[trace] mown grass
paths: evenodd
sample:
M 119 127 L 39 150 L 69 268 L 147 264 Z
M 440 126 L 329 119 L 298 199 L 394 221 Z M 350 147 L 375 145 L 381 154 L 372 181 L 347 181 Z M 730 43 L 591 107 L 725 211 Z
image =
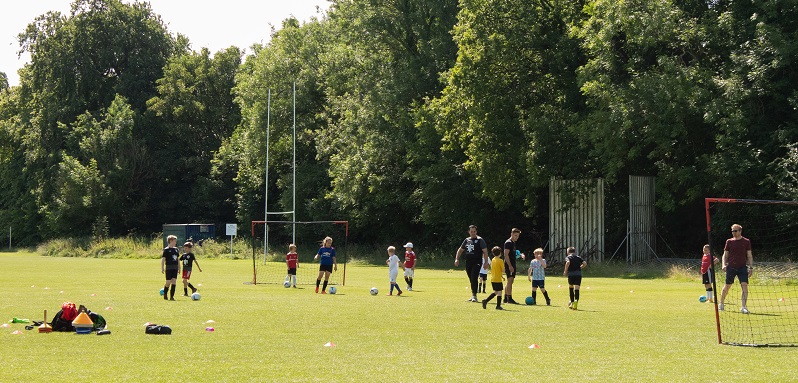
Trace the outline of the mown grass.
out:
M 5 358 L 0 368 L 0 381 L 44 382 L 63 377 L 86 377 L 94 381 L 183 381 L 206 382 L 278 381 L 424 382 L 521 381 L 669 382 L 676 381 L 793 381 L 798 354 L 791 348 L 761 349 L 717 345 L 713 306 L 696 301 L 702 290 L 698 280 L 598 278 L 587 269 L 579 312 L 565 309 L 568 294 L 563 277 L 549 276 L 546 282 L 553 299 L 553 306 L 512 306 L 505 313 L 463 301 L 469 296 L 465 275 L 461 270 L 417 269 L 416 290 L 401 297 L 387 297 L 387 267 L 349 265 L 346 283 L 335 296 L 314 294 L 312 288 L 286 289 L 278 285 L 246 285 L 252 265 L 245 261 L 201 259 L 204 273 L 195 273 L 192 281 L 201 285 L 202 300 L 194 302 L 182 297 L 175 302 L 165 302 L 157 295 L 163 281 L 158 260 L 44 257 L 22 252 L 0 255 L 0 318 L 7 320 L 17 316 L 39 319 L 43 309 L 55 310 L 68 299 L 102 313 L 108 321 L 112 335 L 37 334 L 34 330 L 11 336 L 21 325 L 0 329 L 0 351 Z M 144 322 L 168 324 L 175 330 L 172 336 L 144 335 Z M 527 295 L 528 283 L 520 278 L 515 297 Z M 216 332 L 205 332 L 206 320 L 214 320 Z M 381 289 L 380 296 L 369 296 L 368 289 L 374 285 Z M 323 347 L 329 341 L 337 347 Z

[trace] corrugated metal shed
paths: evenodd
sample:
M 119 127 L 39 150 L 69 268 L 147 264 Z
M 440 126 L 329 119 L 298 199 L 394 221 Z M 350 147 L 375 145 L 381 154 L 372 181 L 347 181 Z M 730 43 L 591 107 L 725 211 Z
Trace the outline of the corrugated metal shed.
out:
M 605 231 L 604 224 L 604 179 L 564 180 L 552 178 L 550 182 L 549 249 L 552 259 L 565 259 L 567 247 L 572 246 L 576 248 L 578 253 L 587 260 L 599 262 L 603 260 Z
M 655 207 L 655 177 L 641 176 L 629 176 L 629 225 L 628 242 L 629 250 L 627 254 L 627 263 L 635 263 L 651 259 L 656 256 L 656 230 Z

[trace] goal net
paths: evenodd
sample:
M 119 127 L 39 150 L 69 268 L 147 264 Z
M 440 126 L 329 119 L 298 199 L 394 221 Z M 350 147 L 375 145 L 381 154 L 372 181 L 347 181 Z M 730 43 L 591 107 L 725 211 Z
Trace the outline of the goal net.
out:
M 329 285 L 341 284 L 345 283 L 347 257 L 348 221 L 306 221 L 302 222 L 284 221 L 252 221 L 251 227 L 252 241 L 252 284 L 282 284 L 286 279 L 288 269 L 286 262 L 286 257 L 295 232 L 295 236 L 298 258 L 298 266 L 296 270 L 296 281 L 298 285 L 315 285 L 319 270 L 319 262 L 314 258 L 324 238 L 328 236 L 333 238 L 333 246 L 336 251 L 336 259 L 339 269 L 330 274 Z
M 717 303 L 724 285 L 726 275 L 719 265 L 713 272 L 718 277 L 713 279 L 716 307 L 716 321 L 719 342 L 725 344 L 751 346 L 798 346 L 798 267 L 793 263 L 798 257 L 798 201 L 780 201 L 707 198 L 705 203 L 708 237 L 711 253 L 721 259 L 726 240 L 731 237 L 731 225 L 736 224 L 743 226 L 742 235 L 751 241 L 754 264 L 753 272 L 749 280 L 746 306 L 750 313 L 742 314 L 742 290 L 739 282 L 736 278 L 725 297 L 724 310 L 718 310 Z

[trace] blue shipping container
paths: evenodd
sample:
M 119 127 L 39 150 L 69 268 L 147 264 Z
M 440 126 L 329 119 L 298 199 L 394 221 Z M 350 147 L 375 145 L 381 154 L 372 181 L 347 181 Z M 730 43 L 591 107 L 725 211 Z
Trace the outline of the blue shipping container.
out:
M 196 244 L 201 241 L 215 238 L 215 224 L 163 224 L 163 243 L 165 248 L 167 245 L 167 237 L 174 234 L 177 238 L 177 244 L 179 248 L 184 243 L 189 240 Z

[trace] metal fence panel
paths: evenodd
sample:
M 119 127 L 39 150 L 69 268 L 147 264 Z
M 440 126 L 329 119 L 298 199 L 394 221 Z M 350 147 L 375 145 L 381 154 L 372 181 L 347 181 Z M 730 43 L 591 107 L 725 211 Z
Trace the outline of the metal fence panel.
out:
M 550 182 L 549 251 L 551 259 L 565 259 L 567 247 L 573 246 L 582 257 L 588 260 L 601 262 L 604 257 L 604 179 L 564 180 L 552 178 Z

